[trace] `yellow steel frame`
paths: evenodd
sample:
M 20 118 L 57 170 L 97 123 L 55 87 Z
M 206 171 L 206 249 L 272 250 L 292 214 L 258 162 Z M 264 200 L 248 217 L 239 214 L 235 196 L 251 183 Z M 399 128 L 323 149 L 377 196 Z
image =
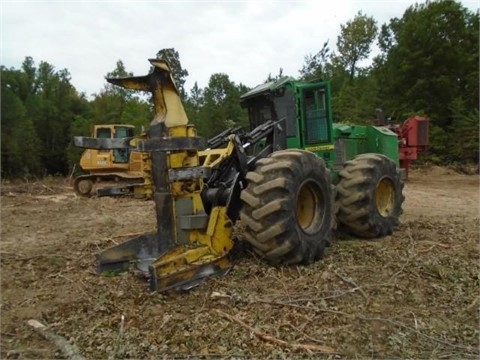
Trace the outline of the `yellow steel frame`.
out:
M 151 269 L 155 274 L 158 288 L 163 289 L 176 284 L 186 283 L 198 276 L 200 270 L 206 266 L 214 265 L 218 271 L 226 271 L 231 265 L 227 255 L 233 247 L 233 223 L 226 214 L 226 207 L 213 207 L 209 216 L 207 228 L 203 230 L 189 230 L 189 244 L 179 244 L 165 253 L 151 264 Z M 229 143 L 226 149 L 217 149 L 200 152 L 196 149 L 188 150 L 170 151 L 167 158 L 167 168 L 174 169 L 199 166 L 202 157 L 202 165 L 213 167 L 218 165 L 233 152 L 233 143 Z M 186 197 L 192 200 L 192 214 L 200 214 L 205 212 L 201 195 L 203 187 L 203 179 L 193 179 L 189 180 L 171 182 L 171 192 L 174 198 L 174 202 Z M 168 135 L 172 137 L 196 137 L 196 130 L 193 125 L 187 126 L 176 126 L 168 129 Z M 175 234 L 179 230 L 176 222 Z M 172 209 L 175 219 L 175 205 Z

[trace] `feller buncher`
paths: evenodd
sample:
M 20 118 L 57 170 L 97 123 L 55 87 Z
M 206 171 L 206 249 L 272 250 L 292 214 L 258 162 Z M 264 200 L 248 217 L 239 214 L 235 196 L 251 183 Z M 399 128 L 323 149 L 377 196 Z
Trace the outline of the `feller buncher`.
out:
M 209 276 L 225 274 L 232 268 L 239 243 L 246 243 L 261 257 L 272 264 L 309 264 L 319 259 L 330 242 L 337 223 L 347 231 L 359 237 L 371 238 L 390 234 L 398 223 L 404 201 L 402 176 L 399 169 L 398 142 L 397 135 L 385 127 L 332 124 L 329 83 L 325 82 L 316 83 L 300 82 L 285 78 L 258 86 L 241 97 L 242 106 L 248 109 L 250 130 L 228 129 L 209 141 L 205 150 L 193 126 L 189 123 L 168 66 L 164 60 L 150 59 L 154 71 L 145 76 L 106 80 L 125 88 L 152 92 L 156 115 L 147 132 L 147 138 L 134 143 L 108 143 L 101 139 L 74 139 L 78 143 L 88 141 L 97 148 L 131 148 L 150 154 L 157 223 L 156 232 L 142 235 L 98 253 L 98 271 L 105 272 L 128 270 L 133 265 L 147 274 L 151 291 L 190 289 Z M 233 227 L 240 220 L 245 229 L 239 240 L 233 238 Z
M 77 195 L 89 197 L 93 192 L 96 196 L 134 195 L 136 197 L 150 199 L 152 195 L 150 168 L 150 163 L 148 153 L 143 153 L 128 147 L 112 149 L 114 142 L 123 145 L 133 143 L 142 137 L 134 137 L 134 126 L 122 124 L 112 124 L 110 125 L 94 125 L 92 131 L 92 137 L 76 142 L 76 146 L 86 149 L 81 156 L 80 163 L 82 174 L 75 177 L 73 181 L 73 187 Z M 103 139 L 106 144 L 106 148 L 89 148 L 92 138 Z

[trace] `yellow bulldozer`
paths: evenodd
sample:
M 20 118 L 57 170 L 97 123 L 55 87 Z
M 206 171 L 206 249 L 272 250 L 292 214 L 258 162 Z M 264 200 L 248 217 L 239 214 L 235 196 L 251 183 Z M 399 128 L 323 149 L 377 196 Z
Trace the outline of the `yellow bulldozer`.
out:
M 392 233 L 402 212 L 403 184 L 399 163 L 397 134 L 384 127 L 332 124 L 330 88 L 328 82 L 300 82 L 290 78 L 283 78 L 261 85 L 241 96 L 241 104 L 249 110 L 250 130 L 228 129 L 204 144 L 203 139 L 197 136 L 195 127 L 189 123 L 167 62 L 159 59 L 149 59 L 153 69 L 147 76 L 106 79 L 111 83 L 125 88 L 150 92 L 153 96 L 155 115 L 144 138 L 74 138 L 75 145 L 100 150 L 129 149 L 150 157 L 153 198 L 156 211 L 157 228 L 155 232 L 144 234 L 107 249 L 98 254 L 98 271 L 108 273 L 128 270 L 133 266 L 146 274 L 152 291 L 189 289 L 210 276 L 228 273 L 245 244 L 263 259 L 274 264 L 309 264 L 321 258 L 337 227 L 358 237 L 373 238 Z M 232 235 L 236 221 L 242 221 L 244 230 L 236 240 Z
M 85 140 L 75 144 L 79 147 L 86 148 L 81 157 L 79 165 L 82 173 L 73 179 L 73 187 L 77 195 L 88 197 L 92 195 L 101 196 L 135 195 L 135 197 L 151 199 L 152 194 L 149 153 L 139 152 L 132 148 L 111 148 L 118 144 L 122 144 L 138 141 L 142 136 L 135 137 L 135 127 L 131 125 L 119 124 L 109 124 L 107 125 L 94 125 L 92 129 L 92 138 L 82 138 Z M 103 139 L 107 148 L 89 149 L 89 139 Z

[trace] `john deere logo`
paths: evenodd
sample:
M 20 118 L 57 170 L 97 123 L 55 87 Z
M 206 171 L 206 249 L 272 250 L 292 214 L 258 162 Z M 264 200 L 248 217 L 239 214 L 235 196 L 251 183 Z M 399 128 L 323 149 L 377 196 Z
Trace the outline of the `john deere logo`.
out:
M 309 147 L 306 147 L 305 150 L 313 152 L 317 151 L 321 151 L 332 150 L 334 149 L 334 145 L 332 144 L 328 144 L 330 145 L 321 145 Z

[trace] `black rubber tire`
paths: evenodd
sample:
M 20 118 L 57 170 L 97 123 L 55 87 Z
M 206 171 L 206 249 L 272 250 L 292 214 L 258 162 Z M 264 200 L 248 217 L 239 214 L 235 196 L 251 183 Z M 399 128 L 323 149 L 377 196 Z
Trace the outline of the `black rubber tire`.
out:
M 340 180 L 337 186 L 337 192 L 338 220 L 347 231 L 359 237 L 372 238 L 391 234 L 399 222 L 399 218 L 403 211 L 402 206 L 404 201 L 403 190 L 404 185 L 400 170 L 392 160 L 382 154 L 360 154 L 344 164 L 344 168 L 339 174 Z
M 255 171 L 247 173 L 248 186 L 243 190 L 240 197 L 243 203 L 240 214 L 240 218 L 245 228 L 244 237 L 256 253 L 269 262 L 275 264 L 308 264 L 320 259 L 332 236 L 332 227 L 334 223 L 333 210 L 333 200 L 331 194 L 331 179 L 330 172 L 326 167 L 324 161 L 311 152 L 300 150 L 283 150 L 272 153 L 269 157 L 257 160 Z

